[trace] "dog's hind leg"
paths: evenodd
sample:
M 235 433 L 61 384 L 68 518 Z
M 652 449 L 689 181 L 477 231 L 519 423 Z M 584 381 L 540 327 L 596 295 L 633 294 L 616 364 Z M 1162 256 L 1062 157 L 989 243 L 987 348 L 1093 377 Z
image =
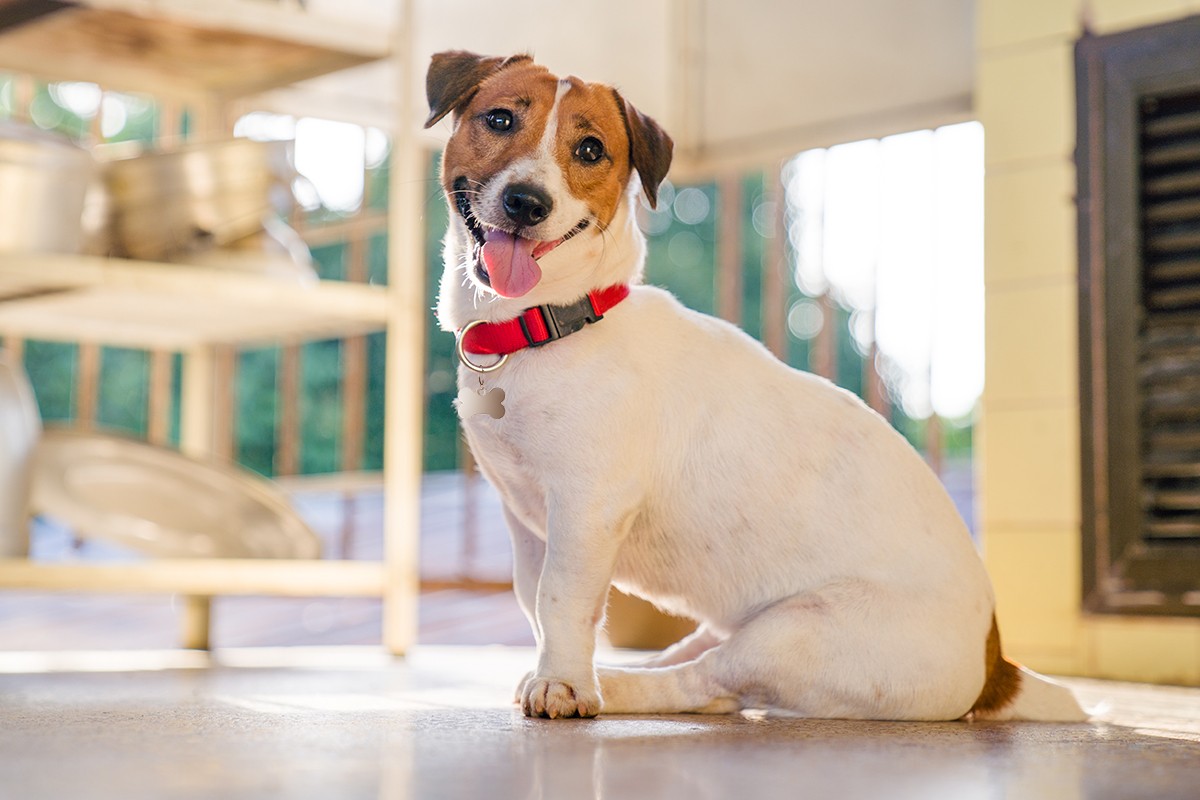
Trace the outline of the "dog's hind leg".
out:
M 792 608 L 793 602 L 785 601 L 754 616 L 722 642 L 711 647 L 692 660 L 668 666 L 601 667 L 596 671 L 600 684 L 602 714 L 732 713 L 745 708 L 787 708 L 799 711 L 795 704 L 796 694 L 823 694 L 821 671 L 813 660 L 829 653 L 820 641 L 821 624 L 804 619 L 805 611 Z M 686 648 L 688 640 L 680 643 Z
M 728 713 L 744 708 L 777 709 L 808 717 L 858 719 L 956 719 L 969 708 L 982 682 L 982 646 L 976 659 L 955 643 L 959 637 L 946 626 L 897 625 L 897 620 L 919 620 L 929 614 L 922 606 L 905 607 L 903 597 L 881 595 L 868 584 L 847 580 L 787 598 L 759 612 L 694 661 L 665 668 L 599 669 L 603 713 Z
M 825 685 L 830 664 L 841 659 L 830 641 L 838 638 L 839 619 L 833 594 L 841 592 L 827 590 L 801 594 L 782 600 L 750 617 L 724 640 L 706 650 L 694 660 L 662 668 L 598 669 L 604 713 L 729 713 L 745 708 L 785 708 L 802 713 L 809 712 L 807 697 L 822 698 L 832 687 Z M 837 668 L 834 673 L 856 672 L 852 669 Z M 844 676 L 852 684 L 857 678 Z M 687 648 L 688 639 L 679 644 Z M 818 709 L 814 715 L 824 716 Z
M 597 671 L 601 689 L 602 713 L 611 714 L 699 713 L 726 714 L 738 711 L 741 707 L 739 698 L 721 686 L 713 677 L 711 671 L 711 656 L 716 652 L 711 650 L 698 658 L 675 666 L 653 668 L 641 667 L 599 667 Z
M 628 665 L 632 667 L 641 667 L 648 668 L 673 666 L 694 660 L 721 642 L 723 638 L 712 632 L 706 625 L 701 625 L 697 630 L 660 652 L 646 658 Z

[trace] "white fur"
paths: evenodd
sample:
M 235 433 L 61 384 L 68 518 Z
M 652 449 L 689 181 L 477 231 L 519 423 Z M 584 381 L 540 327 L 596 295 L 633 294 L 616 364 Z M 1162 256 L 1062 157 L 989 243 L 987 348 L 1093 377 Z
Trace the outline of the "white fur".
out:
M 548 346 L 520 351 L 485 382 L 506 392 L 505 417 L 472 416 L 462 421 L 474 455 L 503 498 L 514 546 L 516 595 L 531 621 L 539 647 L 538 665 L 519 690 L 525 713 L 555 717 L 612 712 L 731 711 L 747 707 L 773 707 L 812 717 L 954 720 L 969 711 L 984 682 L 984 647 L 995 606 L 991 586 L 963 522 L 935 476 L 903 438 L 856 397 L 817 377 L 787 368 L 735 326 L 687 309 L 663 290 L 639 285 L 600 322 Z M 442 327 L 455 331 L 474 319 L 506 320 L 530 305 L 571 302 L 594 288 L 640 280 L 645 244 L 631 213 L 638 189 L 635 175 L 617 217 L 603 233 L 595 225 L 543 258 L 543 281 L 524 298 L 506 299 L 473 284 L 466 273 L 471 243 L 458 215 L 452 213 L 439 306 Z M 595 640 L 610 583 L 702 623 L 698 633 L 638 668 L 595 668 Z M 478 376 L 459 366 L 459 386 L 478 387 Z

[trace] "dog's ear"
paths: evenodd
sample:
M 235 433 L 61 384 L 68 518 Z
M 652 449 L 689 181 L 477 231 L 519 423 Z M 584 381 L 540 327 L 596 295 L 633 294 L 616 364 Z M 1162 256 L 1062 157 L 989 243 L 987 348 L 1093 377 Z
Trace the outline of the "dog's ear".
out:
M 530 55 L 517 55 L 506 58 L 482 56 L 464 51 L 446 51 L 434 55 L 427 73 L 426 86 L 430 114 L 424 124 L 424 128 L 429 128 L 451 112 L 460 108 L 472 98 L 481 83 L 487 78 L 504 68 L 513 64 L 531 60 Z
M 673 151 L 673 140 L 654 120 L 640 112 L 614 89 L 613 93 L 624 119 L 630 144 L 630 157 L 633 168 L 638 172 L 644 192 L 652 208 L 657 206 L 657 192 L 670 167 Z

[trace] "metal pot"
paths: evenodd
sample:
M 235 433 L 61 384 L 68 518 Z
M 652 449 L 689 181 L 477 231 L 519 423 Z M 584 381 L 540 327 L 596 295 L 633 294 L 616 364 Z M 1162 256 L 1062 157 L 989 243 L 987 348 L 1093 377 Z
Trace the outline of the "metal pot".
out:
M 162 152 L 141 153 L 131 157 L 120 149 L 100 149 L 101 158 L 105 160 L 105 182 L 112 202 L 117 249 L 132 257 L 153 260 L 167 260 L 184 252 L 230 243 L 261 231 L 263 215 L 290 210 L 291 196 L 289 185 L 295 174 L 291 166 L 289 142 L 261 142 L 245 139 L 190 143 Z
M 95 167 L 91 154 L 65 137 L 24 124 L 0 120 L 0 253 L 78 252 L 81 239 L 81 220 L 87 188 Z

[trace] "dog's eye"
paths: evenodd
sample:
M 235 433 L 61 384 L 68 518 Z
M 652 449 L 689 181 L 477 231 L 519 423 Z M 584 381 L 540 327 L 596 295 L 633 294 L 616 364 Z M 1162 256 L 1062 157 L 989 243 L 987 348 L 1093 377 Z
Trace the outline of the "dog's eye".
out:
M 587 137 L 581 141 L 574 154 L 581 160 L 587 163 L 594 163 L 600 160 L 604 154 L 604 146 L 596 137 Z
M 506 109 L 493 109 L 485 114 L 485 120 L 490 129 L 500 132 L 506 132 L 510 130 L 513 124 L 513 116 L 512 112 Z

